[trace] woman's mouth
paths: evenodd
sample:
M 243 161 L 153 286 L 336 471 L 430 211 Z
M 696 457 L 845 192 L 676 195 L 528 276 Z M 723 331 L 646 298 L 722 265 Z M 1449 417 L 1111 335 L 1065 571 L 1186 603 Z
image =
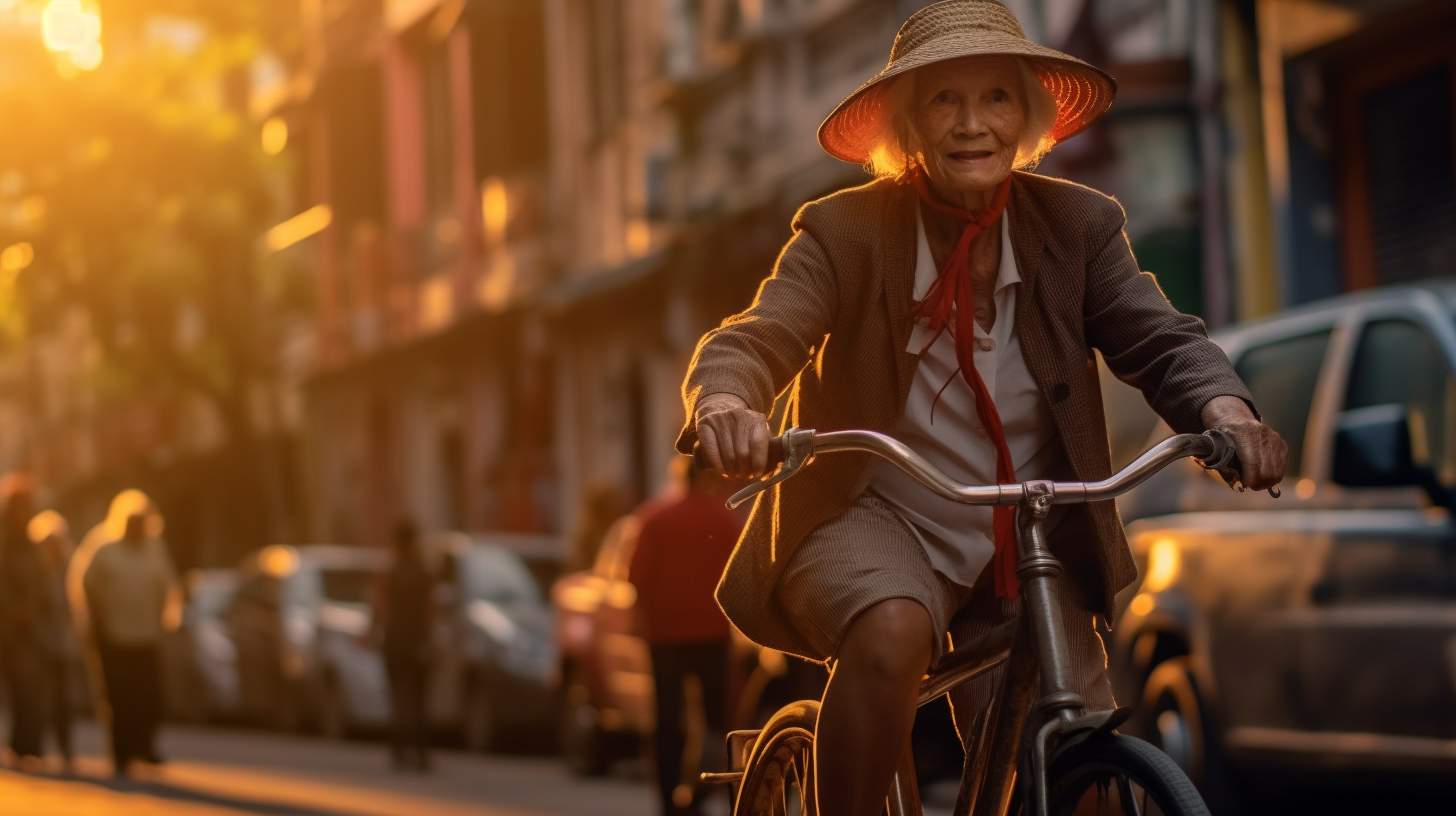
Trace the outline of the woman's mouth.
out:
M 992 151 L 984 150 L 976 150 L 972 151 L 956 151 L 948 154 L 949 158 L 955 161 L 962 162 L 975 162 L 984 160 L 989 158 L 993 155 Z

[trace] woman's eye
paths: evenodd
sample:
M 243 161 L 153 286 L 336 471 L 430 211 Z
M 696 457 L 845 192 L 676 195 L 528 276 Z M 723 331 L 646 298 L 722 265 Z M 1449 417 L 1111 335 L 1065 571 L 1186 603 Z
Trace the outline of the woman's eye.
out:
M 991 101 L 996 102 L 1003 102 L 1009 100 L 1009 94 L 1005 91 L 1001 89 L 997 89 L 991 92 Z
M 951 93 L 947 91 L 941 91 L 932 98 L 932 103 L 948 103 L 954 100 Z

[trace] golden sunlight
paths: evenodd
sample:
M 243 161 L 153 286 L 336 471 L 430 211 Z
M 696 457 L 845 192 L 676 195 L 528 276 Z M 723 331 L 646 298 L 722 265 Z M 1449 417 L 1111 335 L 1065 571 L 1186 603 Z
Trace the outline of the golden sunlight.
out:
M 264 234 L 263 243 L 267 251 L 276 252 L 293 245 L 327 228 L 332 220 L 331 208 L 327 205 L 319 204 L 271 228 Z
M 493 245 L 503 243 L 505 238 L 509 214 L 508 192 L 504 181 L 496 177 L 492 177 L 485 182 L 481 195 L 482 217 L 487 241 Z
M 27 242 L 20 242 L 5 248 L 0 254 L 0 271 L 7 273 L 15 273 L 25 269 L 30 265 L 34 257 L 34 251 L 32 245 Z
M 84 70 L 93 70 L 100 65 L 103 51 L 100 43 L 101 19 L 97 11 L 87 7 L 79 0 L 51 0 L 42 12 L 41 21 L 42 35 L 46 49 L 59 54 L 64 54 L 75 67 Z
M 1176 540 L 1164 538 L 1154 542 L 1149 552 L 1147 574 L 1144 586 L 1145 591 L 1155 593 L 1167 589 L 1177 579 L 1181 566 L 1181 557 Z
M 275 116 L 268 119 L 263 125 L 261 133 L 261 147 L 266 154 L 271 156 L 280 154 L 288 143 L 289 131 L 287 123 L 282 117 Z

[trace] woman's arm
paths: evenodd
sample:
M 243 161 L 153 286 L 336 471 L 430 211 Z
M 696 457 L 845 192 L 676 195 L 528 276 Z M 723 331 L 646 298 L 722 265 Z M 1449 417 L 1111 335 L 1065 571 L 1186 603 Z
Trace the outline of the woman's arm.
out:
M 1089 265 L 1084 300 L 1084 324 L 1089 345 L 1100 350 L 1111 371 L 1121 380 L 1141 390 L 1151 407 L 1178 433 L 1195 432 L 1216 427 L 1231 434 L 1243 466 L 1241 473 L 1222 473 L 1231 486 L 1263 489 L 1278 483 L 1283 475 L 1288 447 L 1276 432 L 1260 422 L 1248 391 L 1235 372 L 1225 353 L 1208 338 L 1201 319 L 1178 312 L 1166 299 L 1152 275 L 1139 271 L 1123 228 L 1125 217 L 1118 206 L 1110 201 L 1093 235 L 1101 244 Z
M 808 363 L 812 349 L 828 334 L 838 309 L 838 291 L 830 261 L 820 245 L 808 232 L 798 231 L 786 245 L 771 276 L 764 281 L 751 308 L 731 318 L 702 338 L 694 355 L 683 390 L 687 420 L 676 447 L 686 454 L 700 438 L 709 464 L 728 475 L 749 478 L 766 472 L 768 431 L 766 418 L 775 398 Z

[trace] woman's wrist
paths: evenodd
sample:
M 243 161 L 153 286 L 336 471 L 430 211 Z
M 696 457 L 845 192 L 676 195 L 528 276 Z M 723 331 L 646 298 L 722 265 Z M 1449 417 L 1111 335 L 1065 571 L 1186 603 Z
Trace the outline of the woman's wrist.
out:
M 707 395 L 699 399 L 694 415 L 694 422 L 700 421 L 705 417 L 712 414 L 731 410 L 744 409 L 748 408 L 746 401 L 736 395 L 724 392 Z
M 1202 408 L 1200 414 L 1204 427 L 1208 429 L 1219 428 L 1246 423 L 1257 423 L 1258 419 L 1244 400 L 1236 396 L 1224 395 L 1209 400 Z

